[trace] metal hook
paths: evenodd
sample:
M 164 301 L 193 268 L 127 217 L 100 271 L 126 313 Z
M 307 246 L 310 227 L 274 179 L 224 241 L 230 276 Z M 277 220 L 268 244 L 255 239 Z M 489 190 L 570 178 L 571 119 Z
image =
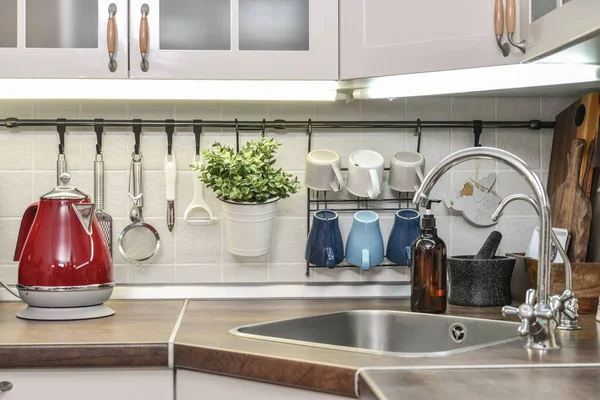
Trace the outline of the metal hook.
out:
M 240 146 L 240 135 L 238 119 L 236 118 L 234 121 L 235 126 L 236 140 L 236 152 L 239 152 Z
M 96 149 L 96 153 L 101 155 L 102 151 L 102 137 L 104 129 L 104 119 L 99 118 L 94 120 L 94 128 L 96 135 L 97 140 Z
M 142 120 L 140 119 L 134 119 L 132 122 L 132 128 L 134 135 L 135 142 L 134 147 L 134 154 L 139 155 L 140 153 L 140 147 L 142 128 Z
M 518 49 L 524 54 L 526 53 L 526 44 L 525 40 L 523 40 L 520 42 L 515 42 L 514 36 L 514 32 L 512 33 L 508 33 L 507 36 L 508 40 L 510 44 Z
M 261 138 L 265 138 L 264 137 L 266 130 L 266 121 L 263 117 L 262 123 L 261 134 Z
M 65 148 L 65 143 L 66 123 L 66 119 L 62 118 L 58 118 L 56 124 L 57 132 L 59 136 L 59 144 L 58 146 L 59 154 L 64 154 Z
M 483 129 L 483 121 L 481 120 L 474 120 L 473 123 L 474 131 L 473 129 L 474 137 L 474 147 L 481 147 L 480 140 Z
M 195 138 L 195 151 L 196 156 L 200 156 L 200 137 L 203 131 L 203 123 L 201 119 L 199 120 L 193 120 L 193 131 Z
M 307 132 L 308 140 L 308 152 L 312 151 L 311 150 L 313 128 L 312 123 L 312 119 L 309 118 L 308 120 L 306 134 Z
M 418 137 L 417 142 L 417 153 L 420 153 L 421 143 L 422 131 L 421 120 L 418 118 L 416 122 L 417 124 L 414 135 Z
M 174 120 L 172 119 L 169 119 L 165 120 L 165 130 L 167 137 L 167 153 L 168 155 L 172 155 L 173 140 L 173 136 L 175 131 Z

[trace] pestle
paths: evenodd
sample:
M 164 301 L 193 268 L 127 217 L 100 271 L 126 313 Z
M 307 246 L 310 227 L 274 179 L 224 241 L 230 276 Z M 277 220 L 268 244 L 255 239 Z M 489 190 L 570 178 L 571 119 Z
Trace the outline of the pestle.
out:
M 472 261 L 480 260 L 484 260 L 493 259 L 498 248 L 502 238 L 502 234 L 497 231 L 492 231 Z

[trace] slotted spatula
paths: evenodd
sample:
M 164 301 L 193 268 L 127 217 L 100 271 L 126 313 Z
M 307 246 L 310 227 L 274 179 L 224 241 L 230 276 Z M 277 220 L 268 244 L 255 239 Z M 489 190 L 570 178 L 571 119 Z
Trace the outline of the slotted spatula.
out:
M 102 153 L 102 137 L 104 125 L 103 120 L 97 119 L 94 124 L 95 131 L 97 136 L 96 154 L 94 164 L 94 202 L 96 206 L 95 216 L 100 226 L 105 243 L 106 243 L 112 259 L 112 238 L 113 224 L 112 217 L 104 211 L 104 163 Z

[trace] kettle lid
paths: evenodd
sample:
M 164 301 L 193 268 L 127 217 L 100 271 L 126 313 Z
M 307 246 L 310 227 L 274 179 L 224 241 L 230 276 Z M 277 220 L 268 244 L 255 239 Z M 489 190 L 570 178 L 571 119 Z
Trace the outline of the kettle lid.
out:
M 51 191 L 45 194 L 41 198 L 41 200 L 80 200 L 87 199 L 90 197 L 73 186 L 67 186 L 70 181 L 70 176 L 68 173 L 64 173 L 59 177 L 60 185 L 55 188 Z

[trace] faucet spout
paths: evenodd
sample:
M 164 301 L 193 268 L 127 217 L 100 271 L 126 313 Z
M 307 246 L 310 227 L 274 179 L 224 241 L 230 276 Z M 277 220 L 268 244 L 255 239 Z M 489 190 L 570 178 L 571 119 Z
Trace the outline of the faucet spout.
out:
M 525 162 L 515 155 L 500 149 L 488 147 L 475 147 L 461 150 L 449 155 L 440 162 L 429 172 L 416 192 L 413 200 L 415 204 L 424 205 L 427 201 L 431 190 L 442 175 L 455 166 L 472 159 L 487 159 L 499 161 L 513 168 L 528 182 L 532 190 L 539 208 L 540 220 L 540 226 L 539 261 L 537 281 L 536 306 L 539 310 L 540 322 L 544 325 L 544 329 L 548 333 L 543 335 L 543 341 L 538 334 L 536 337 L 528 336 L 527 348 L 542 350 L 558 348 L 550 320 L 545 318 L 549 310 L 550 262 L 551 217 L 548 197 L 542 183 L 539 178 L 528 166 Z

